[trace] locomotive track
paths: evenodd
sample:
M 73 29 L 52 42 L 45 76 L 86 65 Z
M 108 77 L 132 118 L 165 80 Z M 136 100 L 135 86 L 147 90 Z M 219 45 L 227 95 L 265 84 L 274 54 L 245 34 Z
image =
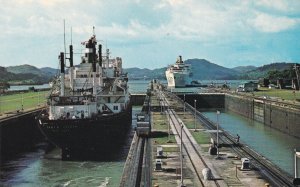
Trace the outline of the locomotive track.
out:
M 264 157 L 260 155 L 256 152 L 247 146 L 242 144 L 237 144 L 235 139 L 232 135 L 225 131 L 220 127 L 219 126 L 219 130 L 223 131 L 219 136 L 219 141 L 225 144 L 229 144 L 231 148 L 239 157 L 244 158 L 242 157 L 248 158 L 251 160 L 251 164 L 260 171 L 265 178 L 274 186 L 294 186 L 292 182 L 293 178 L 276 166 L 269 161 Z M 217 129 L 217 125 L 212 122 L 198 111 L 196 113 L 196 117 L 207 129 L 211 130 L 215 130 Z M 194 111 L 194 107 L 186 103 L 186 109 L 192 112 Z M 173 95 L 168 94 L 174 99 L 176 99 L 183 104 L 184 103 L 180 98 L 175 95 L 171 94 Z

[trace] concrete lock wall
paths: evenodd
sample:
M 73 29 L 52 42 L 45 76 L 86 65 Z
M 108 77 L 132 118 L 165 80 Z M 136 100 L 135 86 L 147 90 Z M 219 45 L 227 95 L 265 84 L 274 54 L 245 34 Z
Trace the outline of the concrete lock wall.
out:
M 244 98 L 237 96 L 227 95 L 226 93 L 225 98 L 225 110 L 227 110 L 232 111 L 241 115 L 248 118 L 253 119 L 254 119 L 254 106 L 253 102 L 255 102 L 251 99 Z
M 265 113 L 264 124 L 271 127 L 279 130 L 290 135 L 300 138 L 300 115 L 299 111 L 298 111 L 284 107 L 276 106 L 268 104 L 265 104 Z
M 194 106 L 195 103 L 194 102 L 196 99 L 196 108 L 199 109 L 204 109 L 217 108 L 224 109 L 225 105 L 224 107 L 225 94 L 185 94 L 185 100 L 188 103 L 192 106 Z M 181 94 L 177 96 L 180 97 L 182 100 L 184 97 L 184 95 Z
M 260 122 L 267 126 L 296 137 L 300 138 L 300 112 L 296 110 L 290 108 L 273 105 L 269 103 L 265 103 L 263 100 L 259 100 L 245 97 L 237 96 L 226 94 L 225 99 L 225 109 L 239 114 L 243 116 Z
M 146 94 L 132 94 L 130 100 L 131 98 L 131 104 L 134 105 L 139 105 L 137 106 L 143 105 L 146 97 Z
M 40 132 L 37 125 L 35 121 L 35 117 L 37 114 L 37 112 L 33 113 L 31 113 L 23 115 L 19 115 L 17 116 L 0 122 L 0 148 L 1 160 L 3 159 L 4 160 L 9 158 L 21 151 L 31 149 L 34 145 L 34 143 L 38 142 L 44 139 L 44 138 Z

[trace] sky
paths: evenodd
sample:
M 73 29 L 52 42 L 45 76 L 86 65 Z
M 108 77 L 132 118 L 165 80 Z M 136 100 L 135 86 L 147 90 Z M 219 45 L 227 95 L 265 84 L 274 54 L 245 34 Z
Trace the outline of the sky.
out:
M 93 25 L 95 28 L 95 32 L 98 42 L 103 44 L 104 50 L 109 47 L 112 57 L 123 57 L 123 67 L 128 68 L 135 67 L 152 69 L 164 67 L 175 62 L 178 56 L 182 54 L 183 60 L 195 58 L 204 59 L 216 64 L 229 68 L 250 65 L 259 66 L 275 62 L 300 62 L 300 0 L 294 0 L 167 0 L 43 0 L 1 0 L 0 13 L 0 66 L 11 66 L 29 64 L 38 67 L 59 67 L 58 56 L 59 52 L 64 51 L 64 28 L 63 23 L 65 19 L 66 37 L 67 46 L 71 43 L 71 27 L 75 56 L 75 64 L 80 63 L 80 54 L 83 49 L 81 42 L 88 40 L 93 33 Z

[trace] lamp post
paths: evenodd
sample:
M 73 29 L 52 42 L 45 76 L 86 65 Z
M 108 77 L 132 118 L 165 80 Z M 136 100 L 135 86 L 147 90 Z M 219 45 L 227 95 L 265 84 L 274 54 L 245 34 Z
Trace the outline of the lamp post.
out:
M 168 142 L 170 142 L 170 118 L 169 109 L 169 105 L 167 105 L 168 109 L 167 107 L 167 113 L 169 117 L 168 120 L 169 118 L 168 123 Z
M 162 112 L 162 98 L 160 90 L 159 93 L 160 102 L 161 110 L 161 114 Z
M 300 152 L 296 152 L 298 151 L 295 149 L 294 150 L 294 172 L 295 176 L 293 182 L 294 185 L 300 185 L 300 178 L 298 178 L 298 173 L 297 168 L 298 170 L 297 163 L 297 157 L 300 157 Z
M 185 93 L 184 95 L 184 118 L 185 116 Z
M 181 187 L 184 187 L 183 180 L 183 155 L 182 151 L 183 153 L 182 149 L 183 145 L 182 138 L 183 125 L 181 121 L 181 130 L 180 137 L 181 141 L 180 150 L 180 154 L 181 168 Z
M 0 94 L 0 117 L 2 115 L 1 110 L 1 104 L 2 106 L 1 101 L 1 92 Z
M 194 132 L 196 132 L 196 104 L 197 100 L 194 100 Z
M 38 97 L 37 95 L 38 99 L 38 107 L 40 105 L 40 101 L 39 90 L 37 90 L 38 94 L 37 92 Z
M 297 178 L 297 152 L 295 148 L 294 151 L 295 152 L 294 155 L 294 162 L 295 166 L 294 164 L 294 170 L 295 178 Z
M 219 158 L 219 119 L 220 111 L 217 111 L 217 158 Z
M 24 104 L 23 92 L 21 92 L 21 109 L 23 113 L 24 107 L 23 103 Z

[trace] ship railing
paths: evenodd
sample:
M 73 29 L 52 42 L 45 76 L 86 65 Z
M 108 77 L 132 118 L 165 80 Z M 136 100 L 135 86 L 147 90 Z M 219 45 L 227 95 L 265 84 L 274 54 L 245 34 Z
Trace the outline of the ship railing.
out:
M 51 105 L 58 105 L 56 106 L 63 105 L 83 105 L 87 103 L 88 102 L 95 102 L 95 98 L 90 95 L 85 95 L 87 96 L 68 96 L 64 97 L 56 96 L 55 97 L 51 96 L 49 97 L 49 101 Z

